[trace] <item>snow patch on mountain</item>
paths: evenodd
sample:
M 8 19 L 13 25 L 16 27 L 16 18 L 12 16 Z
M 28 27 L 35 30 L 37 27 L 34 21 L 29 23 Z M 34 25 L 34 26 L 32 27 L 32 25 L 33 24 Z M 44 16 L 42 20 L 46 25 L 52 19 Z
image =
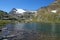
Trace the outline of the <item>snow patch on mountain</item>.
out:
M 56 13 L 57 11 L 58 10 L 53 10 L 50 12 Z
M 16 13 L 22 13 L 27 12 L 25 10 L 21 9 L 15 9 L 17 10 Z

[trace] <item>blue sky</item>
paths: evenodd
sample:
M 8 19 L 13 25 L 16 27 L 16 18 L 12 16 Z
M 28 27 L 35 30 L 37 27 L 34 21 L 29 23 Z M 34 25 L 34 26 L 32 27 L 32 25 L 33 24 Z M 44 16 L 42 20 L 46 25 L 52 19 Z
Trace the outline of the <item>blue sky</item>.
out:
M 0 0 L 0 10 L 2 10 L 8 12 L 13 8 L 19 8 L 29 10 L 36 10 L 41 7 L 44 6 L 46 6 L 53 2 L 55 0 Z

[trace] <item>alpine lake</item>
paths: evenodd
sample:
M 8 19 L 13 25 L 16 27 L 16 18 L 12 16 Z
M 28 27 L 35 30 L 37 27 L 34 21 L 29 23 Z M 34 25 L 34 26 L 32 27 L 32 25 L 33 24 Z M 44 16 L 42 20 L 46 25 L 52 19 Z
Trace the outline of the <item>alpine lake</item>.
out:
M 0 40 L 60 40 L 60 23 L 37 23 L 39 22 L 26 23 L 14 22 L 15 23 L 10 23 L 3 25 L 4 26 L 0 28 Z

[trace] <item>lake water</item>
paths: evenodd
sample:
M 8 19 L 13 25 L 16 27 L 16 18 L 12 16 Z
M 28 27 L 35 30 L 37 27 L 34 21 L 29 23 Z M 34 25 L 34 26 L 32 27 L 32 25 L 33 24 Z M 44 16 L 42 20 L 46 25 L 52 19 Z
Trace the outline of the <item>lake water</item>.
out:
M 19 23 L 14 23 L 6 24 L 2 29 L 2 34 L 1 34 L 3 38 L 3 40 L 5 39 L 10 40 L 60 40 L 60 24 L 58 23 L 54 24 L 56 23 L 21 23 L 17 22 Z

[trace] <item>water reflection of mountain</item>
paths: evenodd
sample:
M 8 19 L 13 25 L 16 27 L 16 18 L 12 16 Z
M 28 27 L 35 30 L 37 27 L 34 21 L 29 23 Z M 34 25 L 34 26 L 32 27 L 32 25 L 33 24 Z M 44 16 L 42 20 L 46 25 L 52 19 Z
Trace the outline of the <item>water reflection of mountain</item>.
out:
M 2 31 L 2 35 L 6 37 L 8 39 L 13 40 L 17 39 L 15 40 L 37 40 L 38 38 L 38 40 L 42 39 L 42 40 L 49 39 L 53 40 L 54 37 L 54 39 L 59 38 L 60 29 L 59 24 L 55 24 L 45 23 L 11 23 L 13 24 L 8 24 L 4 27 Z M 55 26 L 54 27 L 54 25 L 55 25 Z M 58 26 L 58 27 L 57 28 L 57 26 Z M 45 38 L 46 39 L 44 39 L 44 38 Z

